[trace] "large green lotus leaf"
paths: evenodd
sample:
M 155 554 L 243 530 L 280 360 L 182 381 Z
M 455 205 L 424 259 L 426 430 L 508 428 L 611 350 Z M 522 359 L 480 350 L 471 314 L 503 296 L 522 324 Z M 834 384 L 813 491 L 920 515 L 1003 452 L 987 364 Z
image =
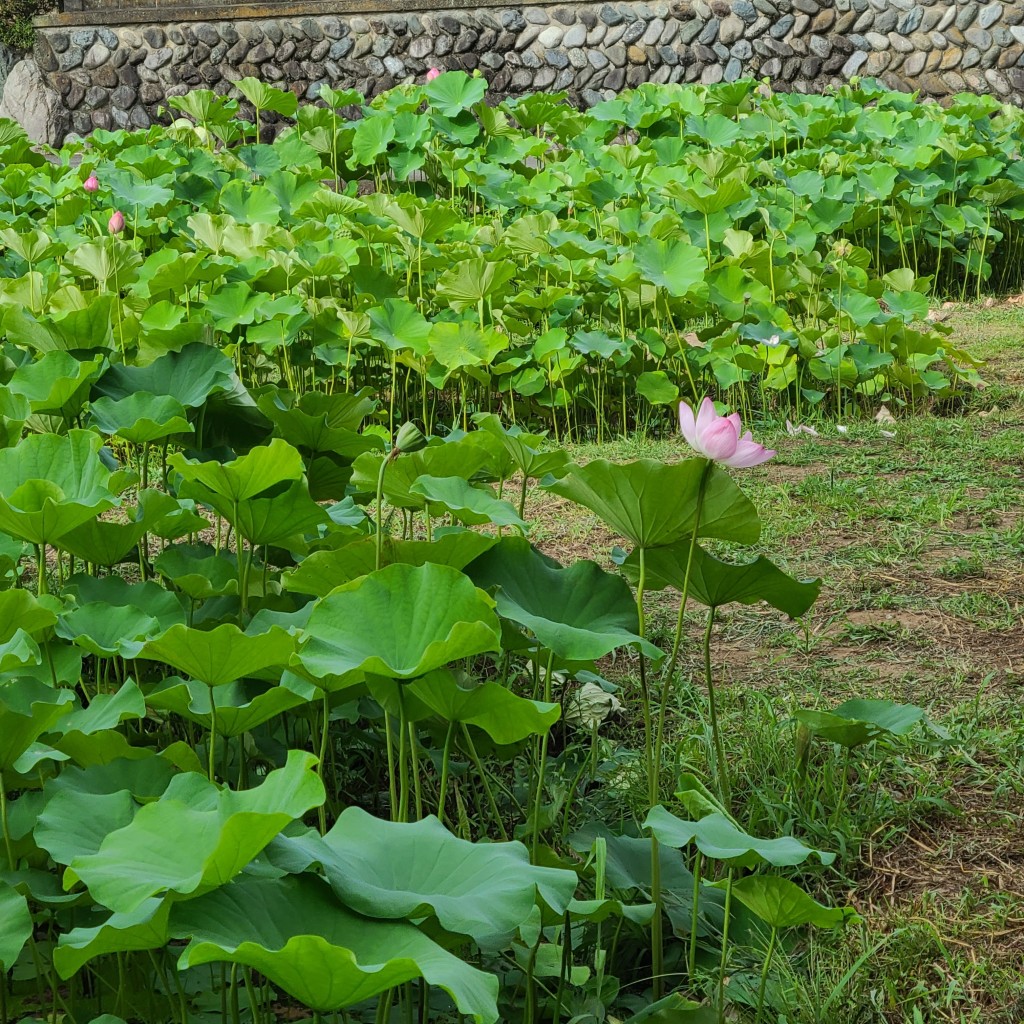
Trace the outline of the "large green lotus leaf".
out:
M 21 395 L 29 401 L 32 412 L 60 414 L 69 419 L 80 412 L 88 396 L 87 391 L 89 384 L 99 373 L 105 360 L 101 354 L 87 361 L 80 361 L 64 351 L 52 351 L 45 354 L 39 359 L 19 367 L 12 376 L 6 387 L 14 394 Z
M 814 604 L 821 590 L 821 580 L 799 581 L 789 576 L 763 556 L 744 564 L 735 564 L 722 561 L 707 553 L 699 545 L 694 548 L 688 593 L 691 598 L 709 607 L 717 608 L 732 602 L 751 604 L 763 601 L 793 618 L 801 617 Z M 686 584 L 686 570 L 690 549 L 689 539 L 651 550 L 646 555 L 646 581 L 648 589 L 659 590 L 671 587 L 681 592 Z M 635 582 L 639 574 L 639 552 L 634 549 L 622 564 L 629 578 Z
M 257 402 L 259 409 L 273 422 L 276 434 L 291 445 L 316 453 L 330 453 L 352 459 L 365 452 L 384 449 L 384 440 L 375 434 L 360 434 L 354 428 L 364 416 L 372 410 L 376 403 L 362 392 L 351 394 L 342 392 L 330 395 L 314 392 L 302 396 L 297 405 L 289 402 L 292 397 L 289 393 L 277 391 L 260 396 Z
M 97 657 L 110 657 L 115 654 L 130 659 L 138 657 L 146 641 L 157 637 L 175 624 L 184 624 L 185 610 L 179 596 L 150 581 L 130 586 L 118 576 L 100 578 L 76 577 L 64 593 L 75 595 L 76 603 L 61 615 L 56 628 L 56 634 Z
M 604 899 L 582 900 L 572 899 L 567 908 L 571 920 L 599 923 L 613 916 L 623 918 L 639 925 L 649 925 L 656 909 L 654 904 L 627 904 L 615 899 Z M 553 924 L 558 923 L 551 919 L 548 923 Z
M 508 347 L 509 341 L 506 335 L 490 327 L 481 330 L 476 324 L 464 320 L 456 323 L 441 321 L 433 323 L 429 344 L 431 354 L 442 369 L 441 379 L 445 380 L 462 368 L 491 366 L 498 355 Z
M 369 335 L 393 352 L 410 350 L 419 356 L 427 355 L 430 323 L 422 313 L 411 303 L 403 299 L 392 298 L 366 311 L 371 323 Z
M 306 752 L 290 751 L 285 767 L 271 771 L 257 788 L 239 792 L 219 788 L 200 775 L 192 772 L 176 776 L 158 800 L 141 808 L 127 825 L 107 835 L 96 854 L 74 857 L 65 874 L 65 887 L 80 879 L 87 887 L 95 900 L 115 912 L 127 913 L 139 907 L 145 899 L 169 891 L 184 896 L 197 896 L 225 884 L 248 864 L 286 825 L 321 804 L 325 797 L 324 787 L 313 769 L 317 759 Z
M 169 580 L 186 595 L 195 599 L 205 599 L 216 596 L 234 595 L 238 593 L 238 563 L 235 553 L 224 550 L 217 552 L 212 545 L 206 544 L 191 545 L 177 544 L 166 547 L 154 561 L 153 566 L 157 573 Z
M 56 542 L 57 546 L 88 562 L 100 565 L 111 566 L 123 561 L 130 555 L 147 532 L 164 537 L 178 536 L 206 528 L 207 522 L 195 512 L 183 506 L 177 499 L 163 491 L 150 488 L 137 493 L 137 508 L 132 511 L 130 520 L 126 523 L 92 519 L 61 535 Z
M 542 484 L 548 490 L 584 506 L 593 512 L 613 530 L 639 547 L 650 548 L 670 544 L 692 534 L 701 479 L 707 465 L 704 459 L 691 459 L 671 464 L 642 459 L 622 464 L 597 459 L 582 467 L 573 468 L 563 479 Z M 712 467 L 707 481 L 698 535 L 747 544 L 758 541 L 761 526 L 755 508 L 727 474 L 717 467 Z
M 142 719 L 146 712 L 145 700 L 137 684 L 129 677 L 115 693 L 101 693 L 94 695 L 87 706 L 76 709 L 56 722 L 56 731 L 65 736 L 73 732 L 86 736 L 116 728 L 122 721 Z
M 335 549 L 317 551 L 305 558 L 295 569 L 285 573 L 282 579 L 283 587 L 291 592 L 323 597 L 337 587 L 374 571 L 376 564 L 376 538 L 372 537 L 358 540 Z M 382 561 L 384 565 L 398 563 L 422 565 L 428 562 L 461 570 L 497 542 L 495 537 L 469 530 L 460 529 L 437 536 L 431 541 L 408 541 L 385 538 L 382 547 Z
M 82 767 L 66 767 L 55 777 L 47 780 L 43 792 L 45 805 L 32 824 L 35 841 L 59 864 L 69 864 L 75 857 L 96 852 L 107 835 L 127 825 L 134 815 L 138 804 L 155 800 L 164 792 L 175 774 L 174 765 L 166 758 L 143 750 L 140 757 L 115 759 Z
M 54 966 L 62 979 L 72 978 L 86 963 L 99 956 L 112 953 L 134 952 L 158 949 L 166 945 L 169 940 L 168 920 L 172 904 L 170 900 L 153 897 L 144 901 L 132 912 L 111 914 L 102 924 L 91 927 L 77 927 L 61 934 L 53 954 Z
M 80 765 L 85 766 L 104 764 L 120 759 L 143 760 L 152 756 L 152 751 L 144 747 L 133 747 L 124 731 L 116 729 L 105 729 L 86 735 L 74 730 L 51 740 L 53 747 Z
M 439 505 L 448 510 L 459 520 L 468 525 L 493 524 L 503 527 L 515 527 L 525 532 L 529 528 L 527 523 L 519 517 L 511 504 L 494 496 L 490 490 L 474 486 L 460 476 L 440 477 L 425 475 L 416 479 L 410 487 L 410 493 L 425 497 L 431 507 Z
M 473 418 L 480 428 L 499 439 L 518 470 L 528 479 L 538 479 L 548 474 L 557 477 L 562 476 L 569 465 L 568 453 L 560 449 L 550 450 L 542 450 L 541 446 L 547 441 L 543 436 L 527 434 L 519 428 L 504 428 L 498 417 L 493 414 L 479 414 Z
M 733 881 L 731 886 L 732 896 L 772 928 L 785 928 L 809 925 L 825 928 L 834 928 L 859 918 L 851 907 L 827 907 L 817 902 L 792 881 L 779 876 L 754 874 Z M 727 879 L 713 884 L 718 888 L 725 888 L 728 884 Z
M 925 710 L 913 705 L 899 704 L 888 700 L 866 699 L 854 699 L 845 702 L 830 712 L 807 710 L 798 710 L 794 716 L 798 723 L 819 738 L 849 748 L 856 747 L 885 735 L 902 736 L 907 734 L 919 723 L 925 720 Z
M 479 729 L 499 745 L 516 744 L 529 737 L 544 735 L 561 716 L 561 704 L 536 701 L 518 695 L 496 682 L 483 682 L 468 688 L 461 687 L 452 672 L 440 668 L 408 683 L 397 684 L 389 680 L 376 680 L 370 683 L 371 694 L 388 710 L 397 715 L 402 709 L 396 687 L 402 685 L 402 702 L 406 712 L 414 721 L 436 716 L 448 723 L 459 723 Z
M 651 1004 L 626 1019 L 625 1024 L 718 1024 L 719 1018 L 717 1011 L 710 1007 L 701 1005 L 688 999 L 678 992 L 674 992 Z
M 315 697 L 315 689 L 310 685 L 308 695 L 297 692 L 302 682 L 296 679 L 287 687 L 251 681 L 229 683 L 218 688 L 215 701 L 216 729 L 218 735 L 232 737 L 248 732 L 279 714 L 308 703 Z M 152 708 L 176 713 L 209 729 L 211 721 L 211 691 L 204 683 L 172 676 L 165 679 L 145 694 L 145 702 Z
M 506 537 L 470 565 L 466 572 L 477 586 L 494 594 L 499 615 L 529 629 L 541 645 L 565 661 L 583 662 L 596 660 L 623 646 L 634 646 L 653 658 L 662 657 L 659 649 L 638 636 L 639 625 L 635 599 L 625 581 L 619 576 L 607 573 L 592 561 L 580 561 L 565 569 L 521 538 Z
M 305 480 L 297 480 L 284 487 L 273 487 L 266 495 L 244 501 L 238 507 L 237 515 L 232 515 L 232 509 L 223 500 L 210 502 L 226 516 L 233 518 L 238 532 L 251 544 L 257 547 L 274 546 L 300 548 L 304 536 L 313 532 L 317 527 L 331 523 L 327 511 L 312 499 Z M 201 501 L 205 500 L 199 488 L 193 489 L 187 486 L 182 488 L 182 493 Z
M 179 624 L 173 625 L 160 636 L 146 642 L 138 657 L 165 663 L 211 687 L 220 686 L 265 670 L 286 667 L 294 650 L 295 638 L 284 629 L 274 626 L 262 633 L 248 634 L 232 623 L 225 623 L 208 632 Z
M 186 483 L 197 483 L 213 494 L 231 503 L 245 501 L 282 482 L 301 479 L 303 471 L 302 460 L 297 450 L 283 440 L 273 439 L 268 445 L 256 447 L 237 459 L 226 463 L 214 461 L 200 462 L 187 459 L 182 453 L 176 453 L 168 459 L 168 466 L 181 475 Z
M 451 567 L 426 563 L 421 566 L 394 564 L 340 587 L 320 601 L 307 623 L 307 636 L 297 656 L 308 673 L 318 677 L 371 673 L 391 678 L 413 678 L 460 658 L 499 650 L 500 628 L 492 600 L 460 572 Z
M 706 256 L 696 247 L 683 241 L 667 241 L 654 238 L 646 240 L 635 249 L 637 264 L 642 270 L 647 281 L 666 290 L 673 297 L 682 298 L 703 282 L 708 265 Z
M 496 976 L 477 970 L 441 947 L 408 922 L 368 920 L 340 906 L 325 882 L 312 876 L 265 879 L 245 877 L 208 895 L 173 907 L 171 934 L 192 940 L 179 959 L 179 970 L 215 962 L 240 963 L 258 971 L 305 1006 L 324 1012 L 359 1004 L 387 990 L 419 978 L 448 992 L 461 1012 L 484 1024 L 498 1021 Z
M 171 396 L 187 408 L 196 408 L 203 405 L 213 393 L 233 390 L 235 382 L 233 362 L 218 349 L 202 343 L 193 343 L 176 352 L 167 353 L 145 367 L 120 364 L 112 365 L 94 385 L 94 394 L 120 400 L 140 392 Z
M 486 81 L 468 75 L 463 71 L 449 71 L 435 77 L 424 89 L 425 96 L 433 111 L 447 118 L 453 118 L 483 100 L 486 89 Z
M 692 841 L 705 856 L 744 867 L 753 867 L 766 863 L 775 867 L 790 866 L 802 863 L 813 854 L 826 866 L 835 860 L 835 854 L 815 850 L 788 836 L 765 840 L 748 835 L 738 828 L 726 815 L 719 813 L 708 815 L 695 822 L 681 820 L 659 804 L 650 810 L 644 824 L 663 845 L 678 849 L 686 848 Z
M 4 882 L 0 882 L 0 965 L 6 973 L 11 969 L 32 934 L 32 918 L 25 898 Z
M 17 629 L 11 638 L 0 644 L 0 674 L 8 675 L 30 669 L 41 664 L 42 656 L 39 646 L 24 629 Z
M 59 719 L 73 710 L 75 697 L 73 690 L 57 689 L 31 678 L 19 678 L 0 682 L 0 771 L 8 770 L 41 735 L 52 730 Z
M 175 398 L 169 395 L 155 395 L 144 392 L 137 392 L 122 399 L 116 400 L 106 397 L 99 398 L 90 405 L 90 413 L 93 423 L 104 434 L 117 434 L 133 444 L 144 444 L 163 439 L 175 434 L 192 433 L 194 428 L 187 418 L 185 407 Z
M 269 85 L 254 77 L 247 77 L 239 80 L 235 83 L 237 88 L 257 110 L 274 112 L 289 117 L 294 116 L 297 110 L 297 97 L 292 93 L 281 90 Z
M 423 475 L 440 477 L 459 476 L 468 480 L 486 464 L 489 455 L 479 447 L 467 443 L 452 442 L 445 444 L 431 445 L 419 451 L 405 454 L 388 462 L 384 477 L 384 494 L 388 502 L 397 508 L 420 509 L 425 508 L 425 498 L 411 491 L 412 484 Z M 357 493 L 375 495 L 381 463 L 388 457 L 375 453 L 367 453 L 355 459 L 351 482 Z
M 59 603 L 50 597 L 37 598 L 28 591 L 19 588 L 0 592 L 0 643 L 8 641 L 20 630 L 36 641 L 42 639 L 57 621 Z
M 48 434 L 31 434 L 14 448 L 0 450 L 0 530 L 34 544 L 50 543 L 68 531 L 118 504 L 118 497 L 110 490 L 111 474 L 98 455 L 103 441 L 95 432 L 75 429 L 66 435 Z
M 500 945 L 529 917 L 539 899 L 557 913 L 564 913 L 579 883 L 575 872 L 531 865 L 527 848 L 518 842 L 474 843 L 454 837 L 434 815 L 412 824 L 380 820 L 358 807 L 349 807 L 324 837 L 313 834 L 281 841 L 312 863 L 319 863 L 336 894 L 349 908 L 375 918 L 419 920 L 433 915 L 447 932 L 468 936 L 480 945 Z
M 48 852 L 56 864 L 70 864 L 75 858 L 96 854 L 107 837 L 130 823 L 137 809 L 131 794 L 124 790 L 111 793 L 95 793 L 83 794 L 68 790 L 59 792 L 50 799 L 39 817 L 33 833 L 37 845 Z

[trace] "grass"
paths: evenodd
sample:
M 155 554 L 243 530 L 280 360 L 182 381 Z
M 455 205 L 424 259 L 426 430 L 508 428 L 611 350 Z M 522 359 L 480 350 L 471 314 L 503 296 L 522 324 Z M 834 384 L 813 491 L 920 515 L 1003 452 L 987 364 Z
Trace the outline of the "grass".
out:
M 741 824 L 766 836 L 790 830 L 840 854 L 835 867 L 814 879 L 819 897 L 856 906 L 864 923 L 838 936 L 821 933 L 794 949 L 794 965 L 772 979 L 776 1019 L 794 1022 L 978 1022 L 1008 1024 L 1024 1019 L 1024 846 L 1024 718 L 1019 714 L 1024 668 L 1024 309 L 1007 303 L 997 307 L 957 307 L 949 320 L 962 346 L 986 359 L 986 387 L 957 415 L 919 415 L 899 422 L 890 440 L 875 423 L 852 422 L 846 435 L 822 426 L 819 437 L 789 436 L 780 425 L 755 425 L 755 434 L 780 454 L 765 466 L 743 472 L 741 481 L 766 518 L 760 549 L 799 577 L 823 577 L 822 597 L 803 625 L 761 607 L 727 611 L 716 626 L 714 659 Z M 897 742 L 859 747 L 850 757 L 821 743 L 812 747 L 806 780 L 797 777 L 793 710 L 831 708 L 849 697 L 874 697 L 920 705 L 936 727 Z M 530 507 L 537 543 L 558 558 L 591 557 L 609 567 L 614 538 L 588 513 L 546 496 Z M 669 713 L 677 765 L 703 772 L 708 762 L 699 643 L 701 614 L 691 611 L 684 669 L 694 683 L 683 687 Z M 634 440 L 575 449 L 575 459 L 683 458 L 681 440 Z M 663 639 L 673 628 L 675 611 L 669 595 L 652 595 L 649 630 Z M 625 725 L 638 713 L 631 679 L 622 671 Z M 741 951 L 733 965 L 737 986 L 745 978 Z

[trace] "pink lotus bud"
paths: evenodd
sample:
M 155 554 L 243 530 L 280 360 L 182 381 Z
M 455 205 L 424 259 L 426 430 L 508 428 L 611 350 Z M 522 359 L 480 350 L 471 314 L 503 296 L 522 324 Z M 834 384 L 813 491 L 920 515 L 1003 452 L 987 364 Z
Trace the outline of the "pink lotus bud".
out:
M 125 229 L 125 219 L 123 215 L 120 211 L 115 211 L 108 222 L 108 229 L 111 234 L 120 234 Z
M 435 67 L 431 67 L 426 73 L 425 77 L 427 82 L 432 81 L 441 75 L 441 70 Z
M 89 193 L 95 193 L 99 188 L 99 181 L 95 174 L 91 174 L 84 182 L 82 188 Z
M 686 402 L 680 403 L 679 411 L 681 432 L 687 442 L 699 455 L 733 468 L 744 468 L 757 465 L 773 457 L 775 453 L 754 441 L 749 431 L 741 435 L 742 424 L 739 415 L 719 416 L 710 398 L 705 398 L 697 413 Z

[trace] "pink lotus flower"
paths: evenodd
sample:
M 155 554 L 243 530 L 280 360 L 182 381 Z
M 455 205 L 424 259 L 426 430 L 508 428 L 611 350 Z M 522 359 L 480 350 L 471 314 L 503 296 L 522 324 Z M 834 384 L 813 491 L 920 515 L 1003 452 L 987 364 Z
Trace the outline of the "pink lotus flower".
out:
M 123 215 L 120 211 L 115 211 L 108 222 L 108 229 L 111 234 L 120 234 L 125 229 L 125 219 Z
M 442 74 L 441 70 L 435 67 L 431 67 L 426 73 L 425 77 L 427 82 L 431 82 Z
M 91 174 L 84 182 L 82 188 L 89 193 L 95 193 L 99 188 L 99 180 L 95 174 Z
M 732 468 L 743 468 L 755 466 L 772 458 L 776 453 L 755 442 L 749 431 L 741 436 L 741 420 L 738 412 L 724 417 L 717 413 L 711 398 L 704 398 L 697 415 L 687 403 L 681 401 L 679 411 L 681 432 L 689 445 L 702 456 Z

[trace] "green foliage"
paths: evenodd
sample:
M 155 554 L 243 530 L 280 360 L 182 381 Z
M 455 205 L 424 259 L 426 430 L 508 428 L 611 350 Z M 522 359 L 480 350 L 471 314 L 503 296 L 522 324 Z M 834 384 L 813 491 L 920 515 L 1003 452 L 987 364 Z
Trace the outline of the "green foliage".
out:
M 0 0 L 0 42 L 18 52 L 26 52 L 32 48 L 35 39 L 32 18 L 51 12 L 56 6 L 54 0 Z
M 982 281 L 1001 239 L 978 223 L 970 190 L 1012 180 L 1015 171 L 959 152 L 976 136 L 1004 155 L 1016 124 L 981 101 L 958 100 L 972 121 L 866 86 L 823 99 L 762 97 L 746 82 L 711 89 L 646 87 L 582 114 L 545 95 L 487 108 L 483 79 L 449 73 L 374 100 L 325 91 L 326 109 L 249 78 L 238 84 L 246 105 L 202 91 L 171 102 L 184 119 L 142 135 L 96 132 L 73 161 L 42 161 L 17 133 L 0 134 L 0 615 L 0 1007 L 13 1019 L 38 1015 L 48 995 L 82 1018 L 269 1020 L 279 1013 L 345 1011 L 350 1020 L 610 1021 L 738 1019 L 751 1004 L 729 958 L 758 963 L 765 999 L 772 968 L 800 966 L 774 932 L 852 920 L 803 891 L 834 864 L 830 820 L 791 817 L 784 799 L 747 821 L 732 802 L 750 766 L 729 764 L 739 742 L 717 719 L 710 628 L 723 605 L 765 603 L 795 618 L 810 610 L 821 583 L 795 581 L 753 546 L 770 537 L 740 476 L 704 459 L 572 462 L 561 440 L 658 425 L 676 400 L 711 392 L 746 413 L 829 401 L 829 408 L 954 398 L 975 372 L 927 317 L 929 253 Z M 912 732 L 921 709 L 865 700 L 796 714 L 798 744 L 786 797 L 811 790 L 810 740 L 869 753 Z M 612 561 L 555 560 L 545 553 L 545 527 L 571 508 L 627 545 Z M 677 734 L 677 717 L 706 696 L 691 672 L 684 618 L 689 598 L 710 608 L 703 655 L 710 738 Z M 873 156 L 880 134 L 916 151 L 885 174 Z M 622 726 L 566 713 L 586 696 L 590 707 L 626 709 Z M 668 601 L 678 618 L 671 653 L 650 624 Z M 116 240 L 96 228 L 115 204 L 129 223 Z M 977 193 L 1014 220 L 1012 188 Z M 269 115 L 289 123 L 271 145 L 256 130 Z M 102 191 L 83 193 L 82 176 L 95 170 Z M 376 180 L 370 195 L 343 178 Z

